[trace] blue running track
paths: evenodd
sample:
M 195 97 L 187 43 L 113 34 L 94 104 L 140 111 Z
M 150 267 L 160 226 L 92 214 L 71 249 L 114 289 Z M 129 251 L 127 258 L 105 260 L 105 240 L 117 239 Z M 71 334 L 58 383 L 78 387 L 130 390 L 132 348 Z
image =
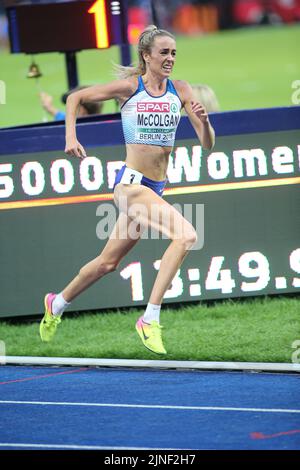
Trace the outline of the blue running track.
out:
M 193 371 L 109 369 L 92 368 L 19 366 L 0 366 L 0 449 L 184 449 L 211 450 L 279 449 L 300 450 L 300 404 L 299 400 L 300 378 L 299 374 Z

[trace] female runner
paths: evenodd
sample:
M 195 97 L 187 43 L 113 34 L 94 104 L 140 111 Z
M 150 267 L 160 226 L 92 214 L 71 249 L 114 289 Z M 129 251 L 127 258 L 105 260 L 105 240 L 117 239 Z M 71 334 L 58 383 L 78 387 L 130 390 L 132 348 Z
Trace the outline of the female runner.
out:
M 184 108 L 203 148 L 210 149 L 214 146 L 215 135 L 204 106 L 194 100 L 191 86 L 185 81 L 169 79 L 176 61 L 176 43 L 173 34 L 150 25 L 140 36 L 138 46 L 138 58 L 139 62 L 137 67 L 119 67 L 120 78 L 105 85 L 96 85 L 71 94 L 67 99 L 66 118 L 66 154 L 82 159 L 87 153 L 76 137 L 76 114 L 81 102 L 92 101 L 99 102 L 115 98 L 120 102 L 123 129 L 126 145 L 126 157 L 124 165 L 117 174 L 114 187 L 114 201 L 120 212 L 115 226 L 102 252 L 94 259 L 82 267 L 76 277 L 59 294 L 49 293 L 44 298 L 45 314 L 40 325 L 40 336 L 43 341 L 50 341 L 55 333 L 63 312 L 77 296 L 105 275 L 117 269 L 118 265 L 139 239 L 132 230 L 133 221 L 142 230 L 146 227 L 155 229 L 169 238 L 170 243 L 161 260 L 160 267 L 144 315 L 137 320 L 136 329 L 144 345 L 150 350 L 159 354 L 166 354 L 161 335 L 160 310 L 164 295 L 186 255 L 197 240 L 196 232 L 192 225 L 171 205 L 162 198 L 168 166 L 168 160 L 174 144 L 175 134 L 180 118 L 181 109 Z

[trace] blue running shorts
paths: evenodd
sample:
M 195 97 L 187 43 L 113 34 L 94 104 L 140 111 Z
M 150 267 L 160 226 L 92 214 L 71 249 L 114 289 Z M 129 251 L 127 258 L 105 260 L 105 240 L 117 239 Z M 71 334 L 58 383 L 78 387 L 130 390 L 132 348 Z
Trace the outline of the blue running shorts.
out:
M 160 196 L 162 196 L 167 180 L 159 181 L 155 181 L 145 177 L 142 173 L 135 170 L 128 168 L 125 163 L 120 170 L 116 174 L 115 182 L 114 187 L 119 183 L 126 184 L 140 184 L 148 187 L 154 191 L 154 192 Z

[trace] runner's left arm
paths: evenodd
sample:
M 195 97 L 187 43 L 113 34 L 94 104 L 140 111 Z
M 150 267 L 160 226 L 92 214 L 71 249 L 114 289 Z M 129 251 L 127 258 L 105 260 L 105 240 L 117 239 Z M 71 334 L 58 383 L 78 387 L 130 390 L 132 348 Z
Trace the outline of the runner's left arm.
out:
M 215 132 L 211 124 L 206 110 L 204 106 L 194 98 L 193 93 L 192 87 L 186 82 L 182 81 L 177 81 L 177 86 L 180 96 L 182 102 L 186 112 L 203 148 L 207 150 L 211 150 L 215 144 Z

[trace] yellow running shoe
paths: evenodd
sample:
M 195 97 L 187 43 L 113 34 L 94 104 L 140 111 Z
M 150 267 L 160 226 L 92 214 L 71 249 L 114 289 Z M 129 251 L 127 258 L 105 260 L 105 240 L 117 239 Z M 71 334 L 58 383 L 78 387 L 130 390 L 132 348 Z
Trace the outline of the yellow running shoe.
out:
M 136 329 L 145 347 L 149 349 L 149 350 L 158 354 L 168 354 L 164 347 L 162 342 L 161 331 L 163 327 L 156 321 L 152 321 L 150 324 L 143 321 L 143 317 L 140 317 L 136 323 Z
M 54 316 L 51 309 L 52 303 L 56 295 L 52 293 L 48 293 L 44 298 L 45 312 L 44 316 L 40 324 L 40 336 L 43 342 L 47 342 L 51 341 L 56 331 L 58 325 L 61 321 L 60 315 Z

